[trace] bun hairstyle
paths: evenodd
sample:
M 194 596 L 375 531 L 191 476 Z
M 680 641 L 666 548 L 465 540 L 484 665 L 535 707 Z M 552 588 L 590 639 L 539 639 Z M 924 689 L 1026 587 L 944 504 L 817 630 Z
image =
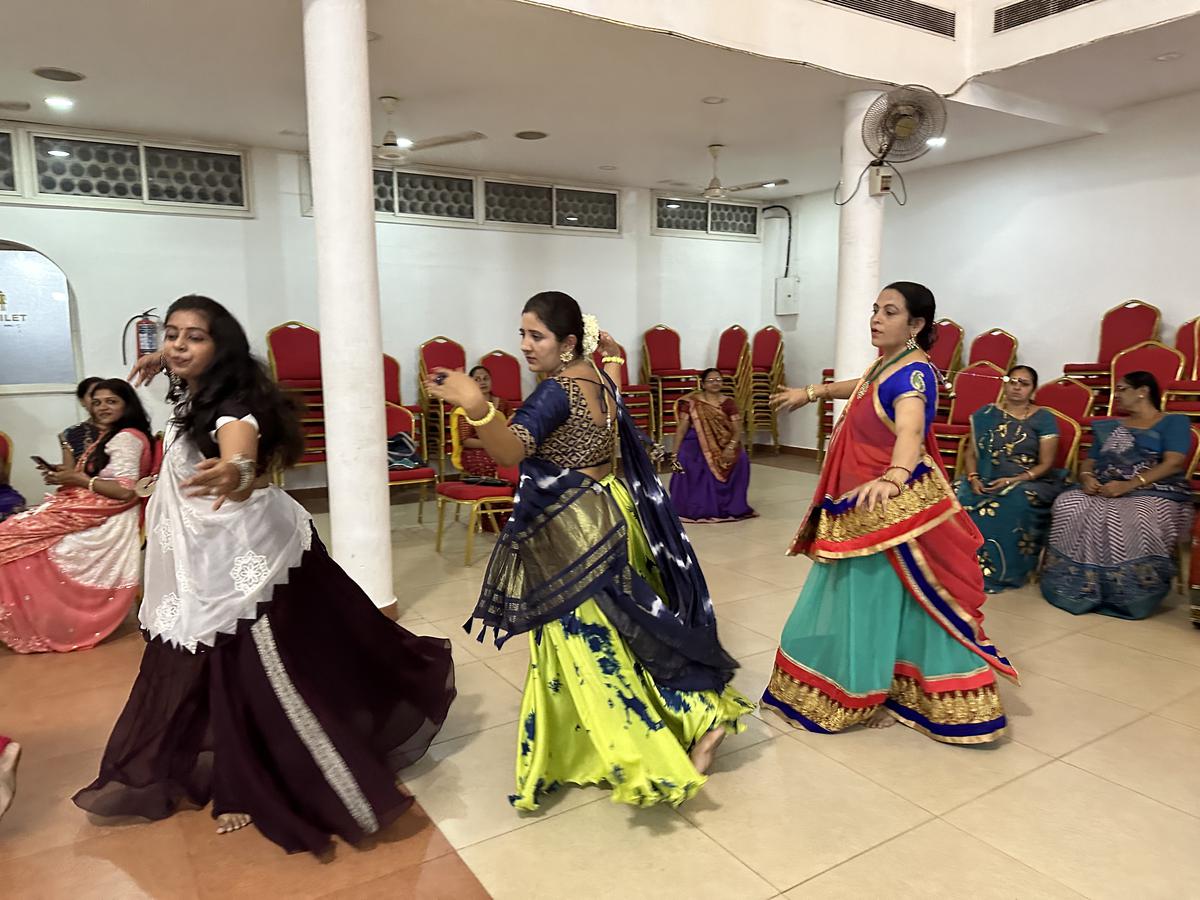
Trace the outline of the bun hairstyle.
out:
M 1149 399 L 1155 409 L 1161 410 L 1161 392 L 1158 382 L 1154 375 L 1146 371 L 1135 371 L 1123 375 L 1121 379 L 1134 389 L 1148 388 Z
M 535 314 L 556 337 L 560 343 L 565 341 L 568 336 L 575 336 L 576 340 L 574 351 L 577 357 L 583 355 L 584 339 L 584 324 L 582 312 L 576 300 L 566 293 L 555 291 L 547 291 L 535 294 L 526 303 L 522 312 Z
M 935 326 L 936 304 L 932 291 L 922 284 L 906 281 L 898 281 L 887 285 L 884 290 L 894 290 L 903 296 L 910 319 L 919 318 L 925 320 L 921 330 L 915 337 L 916 344 L 923 350 L 927 351 L 934 345 L 936 338 Z

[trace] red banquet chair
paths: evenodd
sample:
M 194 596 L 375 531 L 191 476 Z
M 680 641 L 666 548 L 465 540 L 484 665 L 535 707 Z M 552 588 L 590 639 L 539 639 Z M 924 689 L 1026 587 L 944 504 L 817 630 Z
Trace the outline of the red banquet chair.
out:
M 970 421 L 973 414 L 988 404 L 998 402 L 1002 394 L 1004 371 L 990 362 L 982 362 L 962 368 L 953 378 L 953 394 L 946 422 L 935 422 L 932 427 L 934 439 L 948 472 L 955 472 L 962 447 L 970 433 Z
M 1090 388 L 1102 388 L 1107 384 L 1112 360 L 1120 351 L 1147 341 L 1157 341 L 1159 337 L 1161 314 L 1158 308 L 1138 300 L 1131 300 L 1120 304 L 1107 311 L 1101 321 L 1098 359 L 1094 362 L 1070 363 L 1064 366 L 1064 375 L 1077 378 Z
M 425 415 L 426 432 L 434 439 L 439 466 L 448 454 L 449 440 L 449 419 L 453 410 L 450 406 L 427 395 L 424 389 L 424 382 L 427 375 L 437 368 L 466 370 L 466 355 L 463 346 L 444 336 L 439 335 L 421 344 L 418 351 L 418 368 L 421 406 Z
M 824 397 L 817 400 L 816 407 L 818 419 L 817 428 L 817 452 L 818 464 L 824 459 L 826 447 L 834 426 L 833 401 Z M 835 380 L 834 369 L 828 368 L 822 370 L 821 384 L 833 384 Z
M 643 334 L 643 350 L 642 381 L 651 385 L 655 405 L 655 417 L 659 439 L 667 430 L 675 428 L 674 407 L 676 399 L 697 389 L 699 370 L 682 366 L 680 337 L 674 330 L 660 323 Z
M 479 364 L 487 368 L 491 376 L 493 393 L 511 404 L 514 410 L 521 406 L 523 398 L 521 380 L 522 375 L 520 363 L 516 357 L 497 348 L 480 358 Z
M 1033 401 L 1037 405 L 1065 415 L 1081 424 L 1087 422 L 1091 415 L 1094 402 L 1094 396 L 1089 388 L 1073 378 L 1064 377 L 1040 385 L 1034 394 Z
M 325 463 L 324 416 L 319 331 L 299 321 L 288 321 L 267 331 L 268 360 L 272 375 L 283 391 L 291 396 L 300 406 L 304 443 L 303 452 L 297 467 Z
M 456 505 L 455 519 L 458 520 L 458 511 L 463 505 L 469 508 L 464 565 L 471 566 L 474 536 L 485 517 L 490 519 L 499 532 L 502 517 L 513 510 L 516 486 L 519 482 L 519 469 L 515 467 L 499 467 L 497 475 L 508 484 L 504 486 L 490 486 L 471 484 L 460 481 L 444 482 L 436 487 L 438 512 L 436 550 L 440 553 L 442 548 L 445 519 L 445 507 L 448 502 Z
M 962 366 L 962 349 L 965 333 L 962 327 L 950 319 L 944 318 L 934 323 L 935 339 L 928 354 L 931 365 L 945 376 L 947 380 Z M 936 421 L 946 421 L 949 413 L 950 393 L 940 392 Z
M 1163 390 L 1179 381 L 1185 364 L 1184 355 L 1179 351 L 1156 341 L 1146 341 L 1117 353 L 1112 359 L 1109 390 L 1110 394 L 1107 415 L 1114 415 L 1116 410 L 1115 386 L 1118 380 L 1130 372 L 1145 371 L 1153 375 Z
M 402 400 L 400 363 L 395 358 L 385 353 L 383 357 L 384 379 L 384 393 L 386 402 L 404 406 L 413 414 L 415 427 L 417 432 L 413 439 L 420 446 L 424 444 L 424 417 L 422 407 L 418 405 L 405 405 Z
M 782 332 L 774 326 L 766 326 L 755 334 L 752 342 L 750 387 L 749 398 L 745 411 L 748 449 L 753 448 L 755 434 L 762 429 L 770 432 L 774 449 L 778 452 L 780 447 L 778 417 L 770 405 L 770 397 L 778 390 L 784 379 L 784 359 L 785 355 Z
M 1200 318 L 1195 318 L 1181 325 L 1177 333 L 1175 347 L 1184 357 L 1183 373 L 1175 383 L 1165 389 L 1164 398 L 1164 411 L 1185 414 L 1196 423 L 1200 418 Z
M 655 425 L 652 387 L 648 384 L 630 384 L 628 364 L 624 361 L 621 365 L 619 388 L 623 402 L 635 424 L 648 435 L 655 435 Z M 603 370 L 603 354 L 597 349 L 593 354 L 593 360 L 598 369 Z M 627 360 L 626 350 L 618 344 L 620 356 Z
M 727 328 L 720 335 L 716 362 L 714 366 L 731 384 L 731 391 L 740 408 L 744 410 L 749 395 L 751 358 L 749 335 L 743 327 L 735 324 Z
M 8 484 L 10 479 L 13 454 L 13 443 L 10 437 L 5 432 L 0 432 L 0 484 Z
M 388 469 L 388 487 L 419 487 L 418 508 L 418 523 L 423 522 L 423 509 L 428 485 L 437 483 L 437 472 L 430 465 L 410 469 Z M 410 410 L 397 404 L 387 403 L 385 407 L 386 429 L 388 437 L 403 433 L 412 438 L 422 452 L 422 456 L 427 458 L 427 449 L 423 443 L 418 443 L 415 425 L 415 418 Z
M 1019 342 L 1013 335 L 1003 329 L 994 328 L 977 336 L 971 343 L 968 358 L 968 365 L 985 361 L 990 362 L 1006 372 L 1015 364 Z

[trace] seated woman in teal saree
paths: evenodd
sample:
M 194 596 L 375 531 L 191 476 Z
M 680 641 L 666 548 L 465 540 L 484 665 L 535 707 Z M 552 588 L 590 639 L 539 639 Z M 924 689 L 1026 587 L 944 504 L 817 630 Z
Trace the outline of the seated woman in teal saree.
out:
M 995 593 L 1026 584 L 1036 565 L 1049 532 L 1052 504 L 1065 485 L 1066 471 L 1054 467 L 1060 437 L 1054 414 L 1032 404 L 1031 397 L 1038 384 L 1037 372 L 1030 367 L 1019 365 L 1008 371 L 1003 405 L 989 404 L 971 417 L 971 434 L 965 454 L 965 474 L 957 484 L 957 498 L 985 539 L 978 553 L 986 592 Z

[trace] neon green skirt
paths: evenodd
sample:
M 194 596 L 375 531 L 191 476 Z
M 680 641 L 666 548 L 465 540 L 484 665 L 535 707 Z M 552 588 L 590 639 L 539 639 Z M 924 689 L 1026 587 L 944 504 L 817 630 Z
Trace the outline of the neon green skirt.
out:
M 588 600 L 564 617 L 530 632 L 531 660 L 525 684 L 519 727 L 516 773 L 517 791 L 509 800 L 519 809 L 536 810 L 542 797 L 568 785 L 610 784 L 613 801 L 645 806 L 667 801 L 675 806 L 692 796 L 706 781 L 687 756 L 697 739 L 717 726 L 735 734 L 745 728 L 738 718 L 755 710 L 752 702 L 728 685 L 723 691 L 676 691 L 656 685 L 593 600 Z M 626 487 L 611 475 L 602 482 L 620 508 L 628 526 L 630 561 L 662 597 L 664 593 Z

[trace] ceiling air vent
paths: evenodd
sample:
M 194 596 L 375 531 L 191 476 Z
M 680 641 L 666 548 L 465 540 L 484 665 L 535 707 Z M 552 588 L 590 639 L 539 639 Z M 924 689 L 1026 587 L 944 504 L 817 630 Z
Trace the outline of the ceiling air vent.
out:
M 1096 0 L 1018 0 L 1020 1 L 996 9 L 994 13 L 994 33 L 998 33 L 1094 2 Z
M 953 38 L 955 34 L 955 12 L 912 0 L 821 0 L 821 2 L 886 19 L 933 33 Z

